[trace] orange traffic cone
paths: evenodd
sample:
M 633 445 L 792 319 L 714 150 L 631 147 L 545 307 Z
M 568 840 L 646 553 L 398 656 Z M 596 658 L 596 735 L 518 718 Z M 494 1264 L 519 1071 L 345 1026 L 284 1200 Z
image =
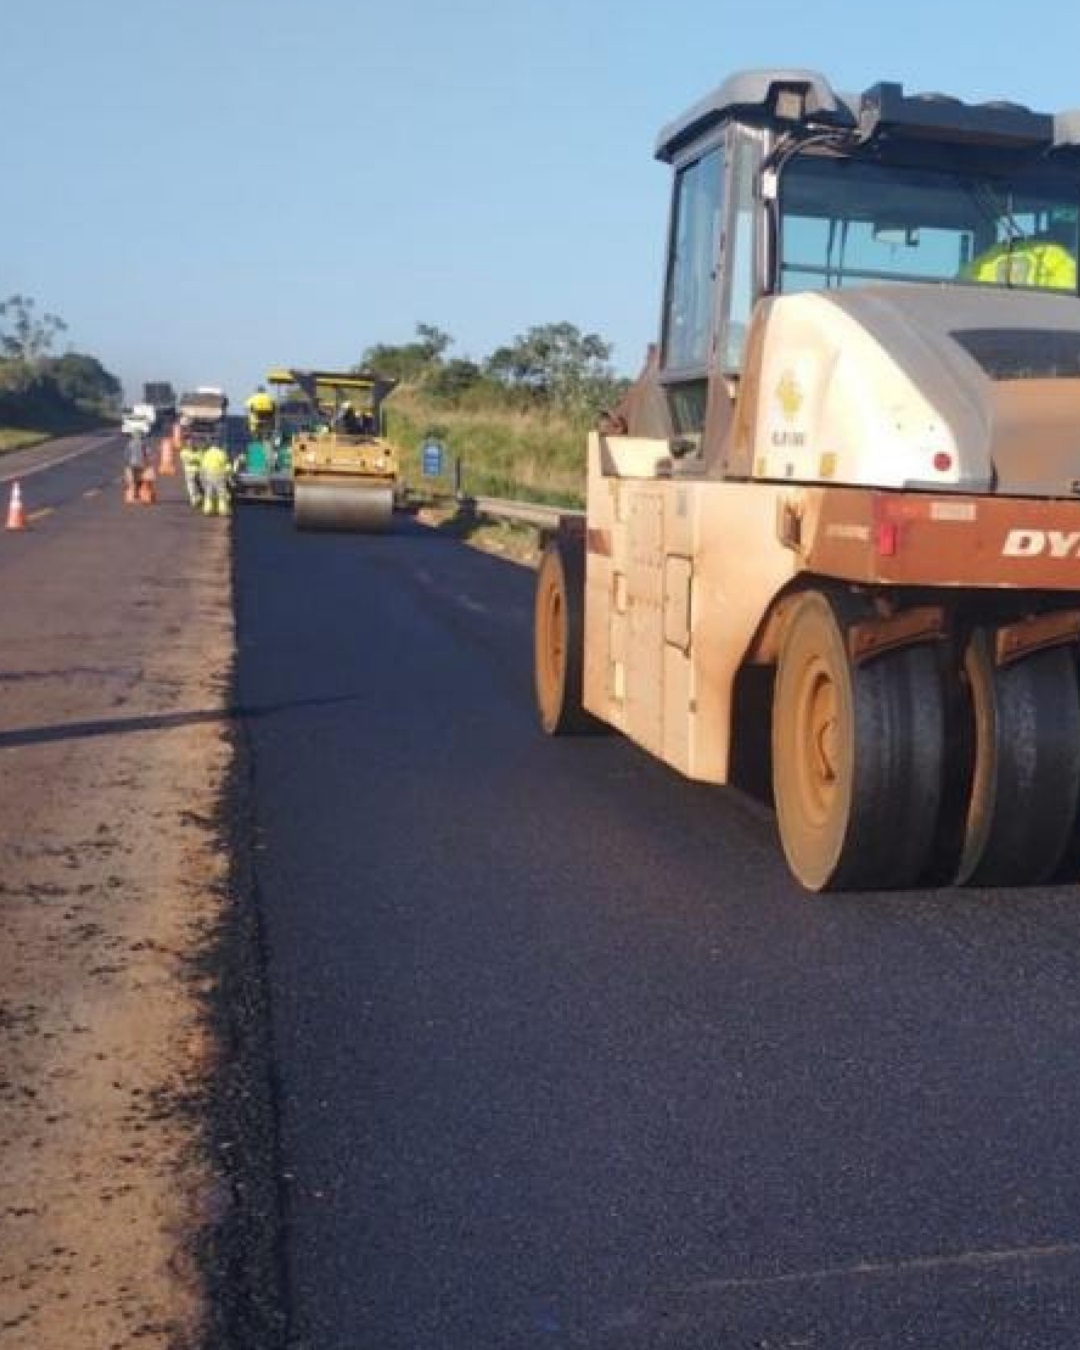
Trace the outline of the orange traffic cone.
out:
M 9 502 L 9 506 L 6 523 L 6 530 L 26 530 L 26 519 L 22 501 L 19 481 L 15 481 L 12 485 Z
M 156 500 L 156 488 L 154 471 L 152 467 L 148 467 L 144 472 L 138 488 L 138 501 L 143 504 L 154 504 Z
M 163 476 L 174 476 L 177 472 L 176 467 L 173 440 L 167 436 L 161 441 L 161 448 L 158 471 Z

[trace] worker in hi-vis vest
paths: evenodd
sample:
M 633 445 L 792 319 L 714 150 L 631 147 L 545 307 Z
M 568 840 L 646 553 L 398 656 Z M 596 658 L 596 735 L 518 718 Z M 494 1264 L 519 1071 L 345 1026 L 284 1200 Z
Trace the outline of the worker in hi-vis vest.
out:
M 202 447 L 185 439 L 181 445 L 179 454 L 189 502 L 194 509 L 202 505 L 203 497 L 200 474 L 202 454 Z
M 263 434 L 272 428 L 276 404 L 272 396 L 265 390 L 264 386 L 259 386 L 256 392 L 251 395 L 246 402 L 249 430 L 253 436 Z
M 981 283 L 1005 286 L 1042 288 L 1075 292 L 1077 288 L 1077 259 L 1067 244 L 1076 244 L 1076 225 L 1063 222 L 1029 238 L 1017 237 L 996 244 L 971 261 L 963 270 L 963 278 Z
M 200 476 L 203 494 L 203 514 L 208 515 L 228 515 L 230 509 L 228 480 L 230 468 L 229 458 L 224 448 L 215 441 L 208 446 L 201 456 Z

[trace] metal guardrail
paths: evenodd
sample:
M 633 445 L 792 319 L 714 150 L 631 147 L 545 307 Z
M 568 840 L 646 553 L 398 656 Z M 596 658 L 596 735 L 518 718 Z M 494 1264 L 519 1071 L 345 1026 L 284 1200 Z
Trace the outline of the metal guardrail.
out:
M 586 512 L 578 509 L 487 497 L 459 497 L 459 505 L 465 509 L 471 509 L 477 514 L 495 519 L 532 525 L 540 529 L 556 529 L 567 520 L 584 521 Z

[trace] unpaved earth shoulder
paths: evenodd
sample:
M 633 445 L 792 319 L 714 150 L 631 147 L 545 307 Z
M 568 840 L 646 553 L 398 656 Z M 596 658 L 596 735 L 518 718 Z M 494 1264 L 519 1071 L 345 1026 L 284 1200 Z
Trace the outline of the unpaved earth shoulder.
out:
M 20 554 L 7 544 L 0 601 L 5 637 L 0 653 L 0 1017 L 0 1336 L 7 1350 L 230 1345 L 247 1265 L 235 1235 L 258 1213 L 256 1232 L 240 1236 L 258 1246 L 274 1229 L 273 1197 L 245 1178 L 250 1120 L 261 1120 L 257 1164 L 265 1169 L 273 1144 L 262 1064 L 244 1056 L 263 1053 L 259 981 L 243 900 L 234 896 L 227 844 L 243 796 L 228 713 L 233 649 L 229 537 L 222 523 L 191 517 L 167 483 L 160 508 L 125 514 L 117 502 L 71 513 L 51 537 L 48 522 Z M 274 1292 L 265 1290 L 264 1341 L 272 1339 Z

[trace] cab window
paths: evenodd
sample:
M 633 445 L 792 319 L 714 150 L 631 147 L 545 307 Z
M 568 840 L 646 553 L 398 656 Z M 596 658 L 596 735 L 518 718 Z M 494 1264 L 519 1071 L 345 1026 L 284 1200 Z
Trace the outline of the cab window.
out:
M 719 237 L 722 188 L 721 151 L 717 148 L 679 170 L 676 181 L 662 337 L 662 368 L 669 373 L 704 374 L 709 362 L 714 303 L 715 275 Z

